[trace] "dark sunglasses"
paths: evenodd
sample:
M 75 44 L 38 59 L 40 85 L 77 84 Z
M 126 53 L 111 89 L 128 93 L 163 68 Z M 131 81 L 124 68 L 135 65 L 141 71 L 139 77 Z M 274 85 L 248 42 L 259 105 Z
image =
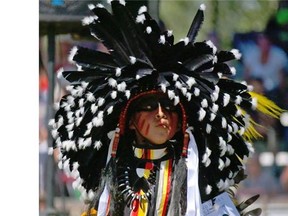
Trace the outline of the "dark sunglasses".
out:
M 142 98 L 138 99 L 140 100 L 136 102 L 135 106 L 135 110 L 136 112 L 145 111 L 152 111 L 158 109 L 160 103 L 161 108 L 168 112 L 176 112 L 177 110 L 177 106 L 174 105 L 172 101 L 167 98 L 163 96 L 153 95 L 149 95 L 151 96 L 146 96 Z

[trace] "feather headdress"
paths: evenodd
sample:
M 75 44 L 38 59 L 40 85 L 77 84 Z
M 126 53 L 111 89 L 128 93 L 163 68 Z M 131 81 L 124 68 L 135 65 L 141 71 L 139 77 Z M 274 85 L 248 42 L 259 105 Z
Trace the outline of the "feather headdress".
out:
M 116 137 L 111 135 L 111 131 L 121 132 L 124 128 L 119 124 L 120 120 L 127 119 L 124 115 L 127 105 L 138 95 L 153 91 L 161 92 L 167 95 L 169 99 L 173 101 L 175 106 L 181 103 L 185 117 L 184 128 L 189 128 L 202 134 L 205 139 L 198 144 L 200 159 L 201 192 L 203 200 L 207 200 L 235 183 L 237 175 L 243 166 L 243 162 L 254 151 L 249 139 L 257 136 L 257 132 L 253 129 L 253 122 L 249 115 L 250 111 L 255 110 L 276 117 L 283 111 L 266 98 L 250 92 L 250 88 L 244 83 L 237 82 L 230 78 L 235 74 L 235 68 L 229 66 L 227 62 L 242 57 L 237 50 L 224 51 L 218 50 L 211 41 L 194 42 L 204 18 L 203 12 L 206 6 L 201 5 L 185 38 L 174 44 L 173 31 L 162 31 L 155 20 L 150 17 L 146 7 L 140 7 L 137 17 L 133 17 L 123 1 L 111 1 L 111 13 L 100 4 L 88 6 L 94 15 L 83 19 L 83 24 L 89 27 L 93 36 L 102 41 L 109 51 L 108 53 L 81 47 L 73 48 L 72 59 L 79 67 L 79 71 L 63 71 L 61 75 L 72 84 L 66 89 L 70 92 L 60 100 L 59 108 L 54 119 L 50 122 L 55 143 L 55 148 L 60 146 L 62 163 L 73 175 L 76 179 L 75 183 L 90 198 L 97 195 L 96 191 L 104 185 L 99 178 L 104 172 L 108 172 L 106 162 L 108 155 L 110 142 Z

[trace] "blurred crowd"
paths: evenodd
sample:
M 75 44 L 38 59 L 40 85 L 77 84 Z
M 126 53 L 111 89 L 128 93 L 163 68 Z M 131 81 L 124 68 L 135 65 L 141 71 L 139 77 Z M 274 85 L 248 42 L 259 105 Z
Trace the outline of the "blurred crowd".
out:
M 242 57 L 240 61 L 235 65 L 238 73 L 235 79 L 243 80 L 254 87 L 253 90 L 268 97 L 282 108 L 288 111 L 288 2 L 283 1 L 279 8 L 278 12 L 269 19 L 264 30 L 260 32 L 239 33 L 234 35 L 233 46 L 240 50 Z M 257 127 L 258 132 L 262 135 L 262 139 L 254 142 L 255 152 L 254 156 L 248 161 L 246 170 L 248 175 L 247 179 L 239 186 L 238 192 L 239 196 L 260 194 L 262 198 L 270 199 L 274 197 L 288 194 L 288 122 L 287 113 L 281 116 L 280 121 L 268 118 L 260 115 L 254 116 L 260 123 Z
M 83 40 L 79 41 L 72 38 L 71 35 L 60 35 L 56 37 L 55 47 L 55 51 L 54 74 L 49 76 L 48 71 L 47 41 L 46 37 L 40 38 L 39 51 L 40 49 L 39 56 L 39 206 L 40 214 L 46 210 L 47 196 L 48 196 L 47 189 L 47 185 L 48 169 L 51 169 L 48 164 L 48 158 L 51 152 L 50 150 L 52 145 L 49 141 L 49 118 L 48 114 L 51 110 L 47 109 L 53 109 L 52 112 L 55 112 L 55 106 L 66 92 L 66 87 L 68 83 L 62 78 L 58 76 L 61 71 L 76 70 L 78 69 L 69 59 L 69 54 L 74 46 L 79 45 L 83 47 L 88 47 L 91 49 L 96 49 L 101 50 L 104 52 L 108 52 L 102 44 Z M 60 169 L 58 169 L 57 156 L 58 152 L 54 150 L 52 158 L 54 158 L 54 165 L 55 175 L 53 181 L 54 190 L 53 193 L 55 197 L 67 197 L 75 199 L 79 199 L 80 193 L 72 187 L 72 184 L 74 179 L 68 176 Z M 54 104 L 49 104 L 49 94 L 53 94 L 54 97 Z M 53 93 L 50 90 L 49 82 L 51 78 L 54 79 L 53 85 Z
M 273 16 L 267 23 L 266 28 L 261 32 L 237 33 L 234 37 L 231 47 L 239 49 L 242 54 L 241 60 L 234 65 L 238 71 L 235 79 L 246 81 L 249 84 L 254 86 L 254 91 L 267 96 L 284 109 L 288 110 L 288 5 L 283 12 L 279 9 L 278 13 Z M 258 115 L 253 117 L 258 119 L 261 124 L 256 127 L 263 138 L 254 143 L 256 153 L 253 158 L 248 161 L 246 170 L 248 175 L 247 179 L 240 185 L 238 190 L 239 196 L 260 194 L 265 197 L 272 197 L 278 195 L 288 195 L 288 120 L 285 116 L 279 121 Z M 48 106 L 49 82 L 47 67 L 47 57 L 44 49 L 45 45 L 40 44 L 39 67 L 39 170 L 39 193 L 40 203 L 45 203 L 46 193 L 47 158 L 49 150 L 48 146 L 47 113 Z M 88 41 L 76 41 L 66 36 L 57 40 L 57 44 L 55 63 L 55 82 L 54 99 L 56 103 L 65 92 L 65 87 L 66 83 L 61 80 L 56 79 L 58 71 L 62 68 L 66 70 L 76 69 L 74 65 L 70 63 L 67 57 L 74 44 L 88 47 L 94 49 L 100 49 L 105 52 L 105 47 L 100 43 L 92 44 Z M 71 197 L 77 199 L 79 198 L 79 193 L 72 188 L 72 179 L 57 169 L 55 177 L 55 195 Z M 213 32 L 211 35 L 213 42 L 217 43 L 217 36 Z M 44 42 L 40 39 L 40 43 Z

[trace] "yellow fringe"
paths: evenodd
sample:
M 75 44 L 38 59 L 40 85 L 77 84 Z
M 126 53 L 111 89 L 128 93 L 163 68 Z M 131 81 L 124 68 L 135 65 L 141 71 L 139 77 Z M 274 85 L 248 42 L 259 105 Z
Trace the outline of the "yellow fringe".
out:
M 257 139 L 262 138 L 262 135 L 256 130 L 254 126 L 256 125 L 259 126 L 259 124 L 257 124 L 250 116 L 249 119 L 249 126 L 247 127 L 238 121 L 237 118 L 234 118 L 234 121 L 239 123 L 240 124 L 244 127 L 245 127 L 245 132 L 244 130 L 243 138 L 247 141 L 252 141 L 253 139 Z M 243 115 L 246 115 L 246 111 L 242 109 L 239 107 L 236 108 L 239 109 L 240 109 Z
M 97 215 L 97 211 L 93 208 L 90 210 L 90 214 L 89 215 L 92 216 L 96 216 Z M 84 212 L 80 215 L 82 216 L 86 216 L 89 214 L 86 212 L 88 211 Z
M 263 137 L 255 128 L 254 126 L 256 125 L 260 126 L 262 125 L 257 124 L 254 120 L 250 118 L 249 120 L 249 124 L 248 129 L 247 127 L 243 135 L 245 140 L 250 141 L 255 140 L 253 139 L 258 139 Z
M 275 118 L 279 119 L 279 118 L 281 114 L 284 110 L 282 109 L 272 101 L 266 97 L 257 93 L 253 92 L 249 92 L 249 93 L 251 96 L 253 98 L 257 100 L 256 110 L 257 110 L 269 116 L 271 116 Z
M 282 109 L 272 101 L 266 97 L 255 92 L 249 92 L 249 93 L 253 99 L 255 99 L 257 102 L 256 107 L 256 111 L 258 111 L 268 116 L 278 119 L 280 118 L 281 113 L 285 111 L 286 110 Z M 262 138 L 262 136 L 255 128 L 255 126 L 263 126 L 261 125 L 260 125 L 251 118 L 249 120 L 249 125 L 245 130 L 244 134 L 243 135 L 244 139 L 250 141 L 253 139 L 257 139 Z M 242 110 L 240 111 L 245 115 L 246 112 L 239 107 L 237 108 Z

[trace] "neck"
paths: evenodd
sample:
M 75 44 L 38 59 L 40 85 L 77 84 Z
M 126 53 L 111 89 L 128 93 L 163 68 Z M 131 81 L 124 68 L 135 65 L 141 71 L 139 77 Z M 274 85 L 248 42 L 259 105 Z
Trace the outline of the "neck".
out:
M 136 138 L 136 142 L 135 140 L 132 145 L 135 147 L 145 149 L 162 149 L 168 146 L 169 141 L 166 142 L 162 144 L 154 144 L 152 143 L 146 139 L 144 139 L 144 138 L 140 140 L 141 139 Z
M 134 154 L 135 157 L 140 159 L 151 160 L 155 160 L 160 159 L 167 155 L 168 151 L 167 150 L 167 146 L 166 146 L 163 148 L 153 149 L 137 147 L 134 146 L 133 148 Z

